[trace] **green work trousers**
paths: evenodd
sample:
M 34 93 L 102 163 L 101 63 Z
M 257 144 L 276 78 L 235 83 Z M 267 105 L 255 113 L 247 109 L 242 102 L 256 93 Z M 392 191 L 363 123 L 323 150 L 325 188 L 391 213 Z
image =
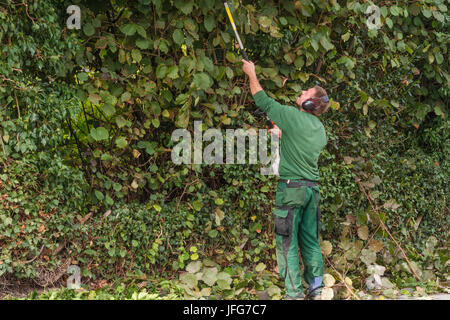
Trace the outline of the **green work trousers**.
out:
M 285 182 L 280 181 L 277 188 L 275 206 L 273 213 L 276 238 L 276 250 L 277 262 L 281 279 L 285 282 L 286 292 L 289 296 L 293 297 L 304 296 L 301 277 L 298 251 L 299 247 L 304 267 L 304 278 L 309 286 L 309 293 L 323 287 L 322 283 L 324 268 L 322 255 L 318 237 L 319 235 L 319 228 L 320 212 L 318 209 L 320 198 L 319 187 L 301 186 L 293 187 L 287 186 Z

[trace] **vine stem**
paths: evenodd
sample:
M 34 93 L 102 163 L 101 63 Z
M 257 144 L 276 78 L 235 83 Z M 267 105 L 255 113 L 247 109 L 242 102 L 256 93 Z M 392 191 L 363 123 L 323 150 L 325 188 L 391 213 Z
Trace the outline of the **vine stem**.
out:
M 380 227 L 380 225 L 378 225 L 378 226 L 374 232 L 372 234 L 370 238 L 364 246 L 359 252 L 358 254 L 358 258 L 361 254 L 362 250 L 364 250 L 368 245 L 369 241 L 373 239 L 374 236 Z M 345 276 L 353 266 L 355 264 L 356 260 L 356 258 L 352 263 L 346 270 L 344 273 Z
M 393 241 L 399 249 L 403 255 L 411 271 L 417 280 L 420 281 L 421 279 L 416 272 L 413 267 L 410 261 L 405 253 L 403 249 L 392 235 L 383 221 L 379 217 L 379 222 L 382 227 Z M 366 197 L 372 205 L 376 212 L 379 213 L 378 208 L 375 204 L 373 200 L 367 193 L 359 178 L 356 175 L 355 179 L 357 182 L 361 191 L 363 192 Z
M 21 117 L 20 109 L 17 96 L 15 91 L 14 90 L 14 95 L 16 103 L 17 110 L 18 116 L 18 118 L 22 118 Z
M 3 152 L 5 155 L 6 157 L 6 152 L 5 147 L 3 141 L 3 137 L 0 133 L 0 140 L 2 147 Z
M 342 282 L 345 286 L 348 292 L 358 300 L 360 300 L 360 299 L 347 284 L 343 275 L 341 275 L 333 265 L 329 259 L 328 260 L 327 256 L 324 256 L 328 263 L 331 267 L 336 273 L 340 278 Z

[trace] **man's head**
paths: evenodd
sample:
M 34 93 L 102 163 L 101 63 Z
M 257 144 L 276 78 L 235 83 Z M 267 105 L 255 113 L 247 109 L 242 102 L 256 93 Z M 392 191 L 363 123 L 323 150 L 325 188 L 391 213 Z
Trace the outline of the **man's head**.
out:
M 297 98 L 296 102 L 300 109 L 310 113 L 317 116 L 327 111 L 330 105 L 330 102 L 323 102 L 320 98 L 327 95 L 326 91 L 321 87 L 317 85 L 307 90 L 303 90 L 301 95 Z M 314 100 L 316 104 L 316 108 L 313 110 L 309 111 L 302 108 L 302 103 L 309 99 L 314 99 Z

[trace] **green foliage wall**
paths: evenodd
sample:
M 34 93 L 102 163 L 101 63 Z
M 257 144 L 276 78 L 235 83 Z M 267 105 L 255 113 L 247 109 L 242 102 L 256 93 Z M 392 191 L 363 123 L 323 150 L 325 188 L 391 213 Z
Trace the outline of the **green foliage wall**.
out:
M 252 264 L 262 261 L 273 266 L 274 249 L 271 214 L 276 178 L 259 175 L 259 165 L 173 165 L 170 158 L 172 132 L 177 128 L 192 128 L 193 120 L 202 120 L 204 128 L 262 128 L 265 122 L 253 115 L 254 106 L 222 1 L 115 0 L 94 4 L 89 1 L 38 1 L 25 6 L 2 0 L 0 12 L 0 81 L 1 129 L 3 153 L 1 194 L 8 194 L 2 205 L 0 245 L 2 249 L 0 271 L 28 277 L 41 265 L 58 265 L 59 258 L 39 253 L 42 245 L 52 251 L 57 245 L 51 234 L 61 228 L 66 250 L 58 254 L 71 257 L 84 267 L 84 275 L 95 277 L 139 272 L 152 274 L 184 268 L 185 262 L 211 256 L 224 265 L 235 263 Z M 412 245 L 409 254 L 415 255 L 428 236 L 448 234 L 447 190 L 448 178 L 448 30 L 449 18 L 445 1 L 397 2 L 380 4 L 382 28 L 369 31 L 366 25 L 368 2 L 348 1 L 230 1 L 235 19 L 251 60 L 255 61 L 262 86 L 280 102 L 293 105 L 301 90 L 319 83 L 333 100 L 330 110 L 321 117 L 327 131 L 329 142 L 320 159 L 322 206 L 322 238 L 335 244 L 345 241 L 370 241 L 357 231 L 367 225 L 376 240 L 384 242 L 384 251 L 396 251 L 376 223 L 375 214 L 385 221 L 397 239 Z M 18 227 L 24 220 L 36 225 L 38 208 L 28 208 L 21 195 L 11 192 L 14 183 L 23 185 L 32 198 L 39 189 L 41 196 L 58 199 L 53 209 L 59 213 L 55 223 L 43 219 L 47 234 L 35 239 L 32 247 L 13 247 L 24 231 Z M 82 13 L 81 30 L 68 30 L 65 25 L 68 15 L 64 10 L 71 4 L 79 4 Z M 29 179 L 18 183 L 22 170 L 38 178 L 33 189 Z M 356 179 L 360 181 L 382 213 L 377 212 L 368 201 Z M 341 245 L 335 252 L 337 257 L 351 257 Z M 294 84 L 282 87 L 283 76 L 295 80 Z M 337 258 L 333 263 L 342 271 L 346 264 Z M 24 266 L 20 261 L 31 260 L 35 254 L 39 257 Z M 12 209 L 9 202 L 22 204 Z M 39 232 L 29 228 L 29 236 Z M 11 234 L 11 223 L 18 229 Z M 67 211 L 59 203 L 68 203 Z

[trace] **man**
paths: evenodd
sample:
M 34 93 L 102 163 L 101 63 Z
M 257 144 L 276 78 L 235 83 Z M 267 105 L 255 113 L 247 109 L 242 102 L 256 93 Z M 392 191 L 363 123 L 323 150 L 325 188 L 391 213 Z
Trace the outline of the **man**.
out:
M 304 300 L 305 296 L 301 279 L 298 251 L 299 245 L 304 268 L 304 278 L 309 286 L 307 297 L 311 299 L 320 299 L 324 267 L 319 241 L 320 197 L 318 182 L 319 178 L 318 159 L 321 152 L 328 143 L 324 126 L 317 117 L 327 111 L 330 105 L 328 97 L 325 90 L 318 85 L 303 92 L 296 101 L 298 108 L 282 105 L 267 95 L 260 85 L 255 72 L 254 63 L 243 60 L 243 71 L 248 75 L 250 82 L 250 89 L 256 104 L 274 123 L 282 131 L 276 133 L 281 135 L 279 174 L 280 178 L 277 188 L 275 206 L 273 213 L 276 238 L 276 254 L 280 277 L 284 280 L 286 289 L 286 299 Z

